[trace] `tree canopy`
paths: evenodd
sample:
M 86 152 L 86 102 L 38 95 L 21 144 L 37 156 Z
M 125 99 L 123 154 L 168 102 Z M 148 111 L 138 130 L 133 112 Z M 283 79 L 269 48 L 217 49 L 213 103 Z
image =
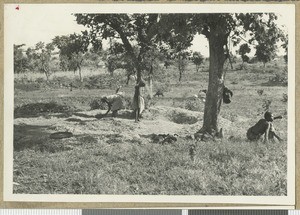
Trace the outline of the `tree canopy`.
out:
M 193 52 L 192 57 L 191 56 L 192 61 L 196 66 L 196 72 L 198 72 L 200 68 L 200 65 L 203 63 L 204 59 L 203 55 L 199 52 Z
M 222 96 L 225 83 L 225 76 L 223 68 L 225 60 L 230 56 L 228 45 L 230 39 L 234 45 L 239 44 L 241 40 L 245 40 L 248 44 L 256 44 L 257 50 L 261 50 L 265 44 L 265 50 L 269 50 L 269 53 L 274 53 L 276 49 L 276 42 L 284 37 L 283 33 L 277 26 L 276 22 L 277 16 L 273 13 L 217 13 L 195 14 L 166 14 L 75 14 L 77 23 L 85 26 L 89 28 L 89 36 L 93 42 L 100 46 L 103 39 L 113 38 L 120 42 L 115 44 L 116 50 L 127 53 L 130 57 L 137 72 L 137 82 L 141 79 L 142 72 L 146 69 L 145 65 L 146 53 L 154 48 L 171 56 L 185 50 L 191 45 L 195 34 L 203 34 L 208 39 L 209 45 L 209 81 L 206 101 L 205 105 L 203 126 L 198 133 L 210 133 L 213 137 L 217 135 L 219 131 L 218 124 L 218 118 L 222 101 Z
M 90 39 L 87 31 L 83 31 L 82 34 L 76 34 L 76 33 L 68 35 L 60 36 L 56 36 L 53 40 L 53 44 L 59 49 L 60 63 L 61 68 L 64 70 L 68 69 L 69 70 L 73 70 L 74 72 L 79 69 L 80 81 L 82 81 L 81 68 L 82 63 L 84 59 L 84 54 L 88 51 L 88 47 L 90 42 Z

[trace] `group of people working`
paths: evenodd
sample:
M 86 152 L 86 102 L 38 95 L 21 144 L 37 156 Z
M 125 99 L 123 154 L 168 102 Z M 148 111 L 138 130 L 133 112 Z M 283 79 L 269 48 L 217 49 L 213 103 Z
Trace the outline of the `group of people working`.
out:
M 264 118 L 259 120 L 256 124 L 248 129 L 246 135 L 249 141 L 255 141 L 259 140 L 264 135 L 264 141 L 267 142 L 276 138 L 277 140 L 282 141 L 282 140 L 276 133 L 272 122 L 276 119 L 281 119 L 283 116 L 274 117 L 271 112 L 268 111 L 264 113 Z M 106 96 L 100 100 L 108 105 L 108 111 L 103 115 L 107 115 L 112 110 L 112 117 L 116 117 L 118 111 L 124 108 L 123 92 L 119 92 L 119 87 L 114 95 Z M 145 87 L 145 82 L 142 80 L 135 85 L 135 91 L 132 106 L 135 118 L 135 122 L 137 122 L 141 119 L 141 114 L 145 108 L 145 104 L 144 99 L 141 94 L 141 87 Z M 232 92 L 231 95 L 232 97 Z
M 108 109 L 106 113 L 103 115 L 106 116 L 111 110 L 112 112 L 112 116 L 116 118 L 118 111 L 124 108 L 124 101 L 123 96 L 124 93 L 119 91 L 120 89 L 119 87 L 114 95 L 105 96 L 100 100 L 108 105 Z M 135 117 L 135 122 L 136 122 L 140 121 L 141 115 L 141 114 L 145 108 L 145 104 L 144 99 L 141 94 L 141 87 L 145 87 L 145 82 L 142 80 L 135 85 L 135 90 L 132 105 Z

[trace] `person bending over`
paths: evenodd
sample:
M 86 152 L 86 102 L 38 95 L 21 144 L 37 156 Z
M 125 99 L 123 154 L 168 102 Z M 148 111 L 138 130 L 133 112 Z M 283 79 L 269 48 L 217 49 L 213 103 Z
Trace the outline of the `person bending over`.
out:
M 107 104 L 108 105 L 108 109 L 106 113 L 102 116 L 106 116 L 111 110 L 112 112 L 112 116 L 115 117 L 116 117 L 119 110 L 124 108 L 123 99 L 123 93 L 121 92 L 117 92 L 116 94 L 103 97 L 101 100 L 101 102 L 103 102 Z

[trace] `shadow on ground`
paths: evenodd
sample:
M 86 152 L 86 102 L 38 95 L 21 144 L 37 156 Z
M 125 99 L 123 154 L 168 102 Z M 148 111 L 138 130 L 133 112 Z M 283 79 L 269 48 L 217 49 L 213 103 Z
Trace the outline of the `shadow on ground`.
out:
M 32 150 L 44 152 L 45 151 L 53 153 L 55 152 L 62 151 L 70 150 L 72 148 L 71 147 L 68 143 L 73 140 L 71 139 L 73 138 L 67 138 L 63 141 L 60 139 L 51 139 L 50 136 L 51 134 L 56 133 L 51 131 L 51 127 L 47 126 L 42 126 L 22 124 L 23 125 L 14 125 L 14 151 L 22 151 L 26 149 L 32 149 Z
M 133 111 L 129 110 L 121 110 L 123 111 L 119 111 L 118 113 L 115 117 L 115 118 L 126 119 L 133 119 L 134 121 L 134 115 Z M 113 113 L 110 113 L 106 115 L 99 113 L 101 114 L 98 114 L 94 116 L 92 116 L 98 119 L 113 117 L 112 114 Z M 73 115 L 77 115 L 77 116 L 79 115 L 75 114 Z

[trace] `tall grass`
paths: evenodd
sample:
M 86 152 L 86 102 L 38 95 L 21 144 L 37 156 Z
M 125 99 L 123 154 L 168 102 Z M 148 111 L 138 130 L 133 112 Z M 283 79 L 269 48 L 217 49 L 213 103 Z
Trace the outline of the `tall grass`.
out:
M 16 193 L 73 193 L 96 194 L 128 194 L 151 195 L 272 195 L 286 195 L 286 145 L 277 143 L 267 145 L 260 143 L 252 143 L 239 139 L 216 142 L 197 142 L 194 162 L 189 155 L 189 147 L 193 142 L 182 139 L 172 145 L 163 145 L 146 142 L 138 143 L 128 142 L 108 144 L 96 137 L 82 140 L 80 136 L 75 139 L 64 144 L 73 144 L 72 150 L 63 151 L 55 153 L 26 150 L 22 152 L 15 153 L 15 160 L 19 160 L 14 167 L 19 173 L 22 168 L 22 174 L 17 175 L 14 180 L 21 184 L 13 188 Z M 78 143 L 75 147 L 73 143 Z

